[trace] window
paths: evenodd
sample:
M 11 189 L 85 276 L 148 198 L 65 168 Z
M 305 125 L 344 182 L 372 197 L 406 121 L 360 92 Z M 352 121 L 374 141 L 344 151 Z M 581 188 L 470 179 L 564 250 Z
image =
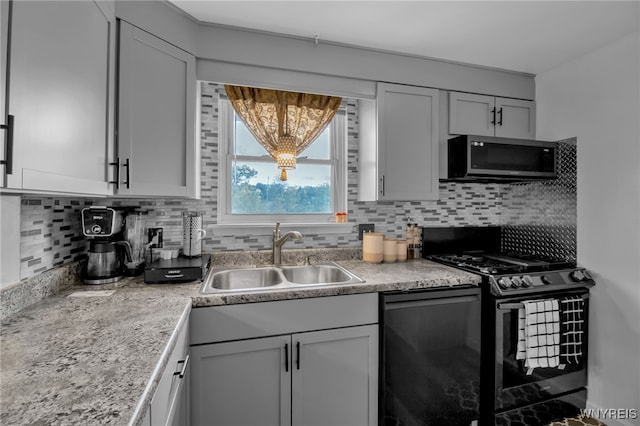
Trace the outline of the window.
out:
M 288 181 L 280 181 L 280 172 L 275 162 L 255 139 L 235 112 L 227 99 L 221 99 L 219 106 L 219 140 L 220 154 L 219 204 L 219 223 L 272 223 L 278 221 L 284 223 L 319 223 L 333 221 L 335 212 L 346 210 L 346 119 L 344 111 L 339 111 L 321 135 L 298 157 L 296 169 L 288 171 Z

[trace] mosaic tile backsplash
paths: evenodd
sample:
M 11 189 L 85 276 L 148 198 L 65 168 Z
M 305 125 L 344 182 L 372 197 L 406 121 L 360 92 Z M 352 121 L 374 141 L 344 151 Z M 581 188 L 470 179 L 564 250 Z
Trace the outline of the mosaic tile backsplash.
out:
M 80 258 L 86 253 L 88 244 L 82 236 L 80 225 L 80 209 L 91 204 L 115 206 L 136 206 L 146 212 L 146 227 L 163 227 L 165 245 L 176 247 L 181 246 L 182 212 L 196 210 L 204 213 L 207 235 L 204 241 L 204 251 L 267 249 L 271 247 L 271 235 L 255 235 L 251 232 L 234 234 L 210 229 L 217 222 L 218 156 L 218 102 L 223 86 L 213 83 L 202 83 L 201 108 L 201 200 L 163 199 L 57 199 L 25 197 L 22 202 L 21 221 L 22 241 L 21 245 L 22 273 L 23 279 Z M 521 217 L 521 211 L 532 211 L 545 200 L 548 191 L 535 189 L 535 196 L 519 196 L 518 192 L 529 191 L 526 186 L 515 188 L 508 185 L 473 183 L 440 183 L 440 200 L 419 202 L 357 202 L 358 186 L 357 168 L 358 154 L 358 100 L 347 98 L 348 136 L 348 221 L 354 225 L 350 233 L 338 234 L 306 235 L 301 243 L 292 244 L 287 248 L 359 247 L 357 223 L 375 223 L 376 231 L 399 237 L 403 235 L 407 220 L 425 226 L 503 225 Z M 569 220 L 575 224 L 575 192 L 565 195 L 574 200 L 553 200 L 559 212 L 563 203 L 573 204 L 573 209 L 568 212 Z

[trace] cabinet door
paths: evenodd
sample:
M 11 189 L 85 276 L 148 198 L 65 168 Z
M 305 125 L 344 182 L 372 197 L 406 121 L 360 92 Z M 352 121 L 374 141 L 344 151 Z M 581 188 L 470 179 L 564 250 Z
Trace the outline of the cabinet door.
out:
M 187 413 L 181 410 L 182 405 L 188 402 L 189 361 L 190 359 L 189 353 L 188 330 L 189 326 L 188 321 L 178 332 L 176 344 L 170 356 L 166 367 L 162 374 L 156 391 L 150 405 L 151 419 L 151 425 L 158 425 L 173 424 L 177 422 L 186 426 Z
M 228 426 L 250 426 L 291 425 L 291 337 L 287 335 L 274 337 L 197 346 L 191 348 L 192 365 L 191 390 L 191 418 L 194 425 L 216 424 Z
M 10 54 L 7 67 L 8 83 L 7 95 L 9 103 L 6 113 L 15 116 L 12 164 L 12 174 L 7 174 L 4 187 L 16 189 L 107 195 L 110 190 L 107 180 L 108 152 L 111 136 L 113 74 L 110 70 L 114 63 L 112 57 L 115 19 L 113 9 L 101 2 L 91 1 L 82 2 L 14 1 L 12 5 L 10 44 Z
M 292 417 L 294 425 L 317 426 L 340 425 L 377 425 L 378 337 L 378 325 L 371 325 L 306 333 L 293 336 L 294 361 L 292 383 Z
M 449 134 L 456 135 L 475 135 L 494 136 L 494 115 L 495 99 L 493 96 L 489 96 L 456 92 L 451 92 L 449 99 Z
M 535 139 L 535 103 L 531 101 L 502 98 L 496 98 L 497 122 L 495 128 L 495 136 L 525 139 Z
M 167 425 L 176 426 L 188 426 L 191 424 L 190 419 L 190 368 L 187 368 L 184 376 L 182 379 L 182 386 L 177 391 L 176 397 L 174 401 L 174 405 L 170 408 L 170 414 L 167 419 Z
M 397 200 L 401 201 L 418 200 L 433 200 L 439 197 L 438 168 L 438 102 L 439 96 L 437 90 L 418 87 L 381 83 L 377 85 L 377 134 L 378 200 Z
M 117 195 L 140 196 L 162 196 L 195 197 L 197 183 L 196 159 L 198 155 L 198 148 L 195 136 L 195 112 L 196 100 L 195 57 L 188 53 L 124 21 L 120 21 L 119 67 L 118 160 L 121 164 Z

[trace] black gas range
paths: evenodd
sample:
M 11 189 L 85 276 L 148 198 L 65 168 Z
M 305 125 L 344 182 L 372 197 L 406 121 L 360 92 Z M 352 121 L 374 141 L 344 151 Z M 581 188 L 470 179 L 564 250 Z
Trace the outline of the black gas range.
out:
M 483 276 L 485 288 L 493 297 L 506 297 L 568 290 L 592 286 L 594 282 L 592 276 L 586 269 L 578 267 L 571 260 L 550 258 L 544 255 L 506 252 L 501 252 L 501 227 L 462 227 L 458 228 L 423 228 L 423 257 L 447 265 Z
M 480 425 L 499 426 L 527 425 L 532 426 L 546 425 L 556 420 L 577 415 L 586 406 L 588 350 L 589 287 L 595 284 L 591 274 L 570 260 L 551 258 L 544 255 L 544 250 L 532 250 L 535 254 L 502 252 L 502 229 L 498 227 L 455 227 L 451 228 L 423 228 L 423 257 L 456 268 L 482 275 L 482 289 L 480 411 Z M 521 336 L 528 306 L 551 306 L 551 312 L 558 311 L 558 318 L 563 318 L 563 312 L 580 312 L 569 318 L 573 324 L 579 318 L 581 341 L 578 347 L 580 354 L 574 361 L 553 367 L 528 368 L 518 349 L 524 341 Z M 579 330 L 569 330 L 569 324 L 558 320 L 561 335 L 574 333 Z

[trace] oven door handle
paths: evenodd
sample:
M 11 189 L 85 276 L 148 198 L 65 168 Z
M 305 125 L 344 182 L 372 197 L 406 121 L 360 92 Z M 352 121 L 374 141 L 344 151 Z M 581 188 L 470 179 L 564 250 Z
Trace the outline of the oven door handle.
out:
M 524 307 L 523 303 L 521 302 L 517 303 L 510 303 L 507 302 L 503 303 L 498 303 L 497 308 L 504 311 L 519 309 Z M 579 296 L 581 297 L 585 300 L 589 299 L 589 295 L 590 294 L 586 293 L 582 295 Z M 543 300 L 545 299 L 541 299 L 539 300 Z

